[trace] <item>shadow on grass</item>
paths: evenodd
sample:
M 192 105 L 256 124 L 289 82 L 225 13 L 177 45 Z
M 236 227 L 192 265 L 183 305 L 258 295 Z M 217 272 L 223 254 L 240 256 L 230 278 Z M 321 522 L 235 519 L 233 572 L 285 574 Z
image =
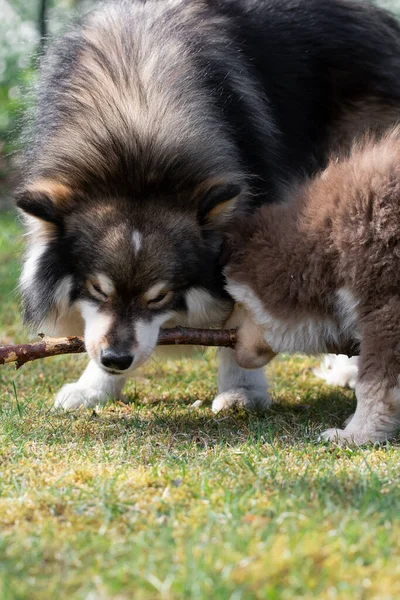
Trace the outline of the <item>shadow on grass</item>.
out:
M 286 404 L 282 401 L 273 403 L 264 415 L 237 409 L 214 415 L 208 406 L 194 409 L 175 401 L 150 405 L 111 403 L 103 410 L 82 410 L 70 413 L 57 412 L 45 405 L 39 407 L 29 404 L 23 404 L 8 413 L 8 430 L 11 437 L 22 435 L 51 444 L 71 442 L 84 438 L 88 441 L 109 441 L 123 437 L 129 437 L 132 443 L 143 443 L 147 437 L 165 444 L 173 440 L 206 447 L 213 447 L 223 444 L 235 446 L 245 443 L 292 445 L 307 442 L 316 442 L 320 432 L 327 427 L 342 427 L 345 419 L 354 411 L 355 402 L 340 392 L 333 391 L 326 394 L 321 394 L 300 404 Z

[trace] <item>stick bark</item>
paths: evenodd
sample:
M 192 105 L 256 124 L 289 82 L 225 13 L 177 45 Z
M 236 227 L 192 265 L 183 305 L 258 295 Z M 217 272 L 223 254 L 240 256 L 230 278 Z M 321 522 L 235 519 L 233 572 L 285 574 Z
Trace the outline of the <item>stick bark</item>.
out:
M 26 363 L 38 359 L 59 355 L 85 352 L 84 340 L 80 337 L 50 338 L 42 336 L 41 342 L 29 344 L 8 345 L 0 346 L 0 365 L 15 362 L 17 370 Z M 233 348 L 236 342 L 236 330 L 219 330 L 176 327 L 174 328 L 161 330 L 158 341 L 158 345 L 192 345 L 229 347 Z

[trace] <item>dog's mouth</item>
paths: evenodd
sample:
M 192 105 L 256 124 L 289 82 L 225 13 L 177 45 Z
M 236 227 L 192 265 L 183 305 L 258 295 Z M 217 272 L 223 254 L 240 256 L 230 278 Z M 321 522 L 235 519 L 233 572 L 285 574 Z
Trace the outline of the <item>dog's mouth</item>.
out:
M 100 364 L 101 369 L 105 372 L 114 375 L 122 375 L 127 373 L 127 371 L 125 370 L 120 370 L 108 368 Z

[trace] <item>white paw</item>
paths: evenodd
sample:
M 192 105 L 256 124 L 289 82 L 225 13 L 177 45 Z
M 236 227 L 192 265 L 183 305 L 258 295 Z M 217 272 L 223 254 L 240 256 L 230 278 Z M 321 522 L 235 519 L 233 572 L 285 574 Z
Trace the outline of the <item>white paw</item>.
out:
M 358 357 L 349 357 L 346 355 L 341 355 L 328 354 L 324 358 L 319 367 L 315 368 L 313 371 L 316 376 L 324 380 L 328 385 L 344 387 L 355 388 L 358 372 Z
M 105 404 L 110 399 L 110 395 L 103 391 L 93 388 L 85 387 L 78 383 L 71 383 L 63 386 L 57 394 L 55 400 L 54 408 L 62 408 L 66 410 L 73 410 L 82 406 L 87 408 Z
M 332 428 L 323 432 L 320 437 L 320 441 L 332 441 L 338 443 L 343 443 L 349 441 L 350 441 L 345 433 L 345 430 Z
M 347 428 L 347 427 L 351 422 L 353 418 L 355 413 L 353 413 L 345 420 L 344 424 L 346 428 Z
M 220 393 L 214 400 L 212 404 L 212 411 L 215 413 L 235 407 L 243 407 L 249 410 L 260 412 L 265 412 L 271 404 L 271 400 L 268 394 L 257 391 L 247 390 L 243 388 L 236 388 L 238 389 L 233 389 Z
M 203 402 L 200 400 L 198 400 L 189 406 L 190 411 L 191 410 L 196 410 L 200 408 L 202 406 Z
M 320 441 L 331 441 L 341 445 L 360 445 L 368 443 L 372 443 L 381 441 L 383 440 L 378 439 L 378 436 L 371 434 L 367 432 L 353 431 L 345 429 L 337 429 L 333 428 L 327 430 L 321 434 Z

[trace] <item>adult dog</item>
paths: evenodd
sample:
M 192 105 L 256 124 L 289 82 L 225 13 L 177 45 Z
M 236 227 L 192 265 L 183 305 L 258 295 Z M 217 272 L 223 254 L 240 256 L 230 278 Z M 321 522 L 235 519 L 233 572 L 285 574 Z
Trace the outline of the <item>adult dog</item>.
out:
M 177 323 L 198 326 L 223 325 L 233 305 L 224 288 L 221 272 L 222 230 L 234 213 L 248 212 L 263 203 L 280 200 L 282 187 L 301 174 L 307 175 L 324 166 L 330 152 L 347 147 L 365 129 L 384 130 L 400 115 L 400 28 L 396 20 L 378 8 L 346 0 L 123 0 L 100 4 L 63 37 L 52 44 L 42 64 L 36 104 L 27 131 L 24 182 L 17 194 L 17 204 L 27 218 L 28 248 L 20 285 L 27 319 L 38 330 L 54 334 L 79 334 L 84 330 L 90 364 L 78 382 L 62 387 L 55 404 L 67 408 L 100 403 L 120 394 L 128 375 L 148 358 L 155 346 L 160 327 Z M 231 349 L 220 352 L 219 393 L 213 404 L 215 410 L 236 404 L 261 407 L 268 403 L 263 372 L 239 369 Z

